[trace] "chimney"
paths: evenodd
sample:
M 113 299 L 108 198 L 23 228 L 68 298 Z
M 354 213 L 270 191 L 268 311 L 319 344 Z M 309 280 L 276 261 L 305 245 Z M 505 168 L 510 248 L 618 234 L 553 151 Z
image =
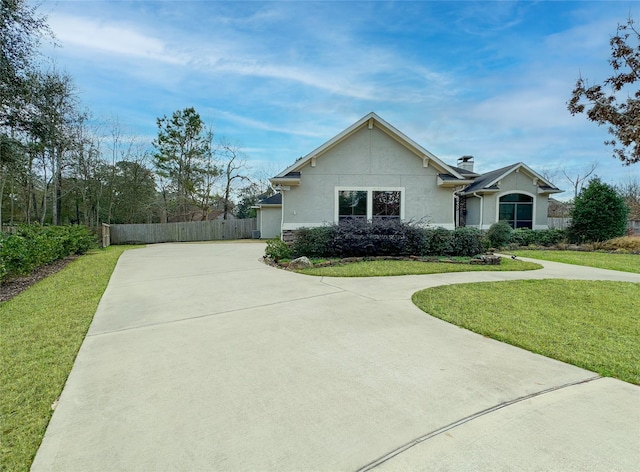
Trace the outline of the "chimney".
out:
M 473 156 L 465 155 L 458 159 L 457 163 L 457 167 L 466 170 L 470 172 L 473 172 L 474 166 L 474 158 Z

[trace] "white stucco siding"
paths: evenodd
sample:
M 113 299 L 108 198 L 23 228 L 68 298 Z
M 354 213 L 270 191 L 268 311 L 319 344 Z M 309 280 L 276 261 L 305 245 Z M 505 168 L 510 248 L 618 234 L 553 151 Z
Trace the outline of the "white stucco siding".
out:
M 481 211 L 481 198 L 472 196 L 467 196 L 466 201 L 466 207 L 467 209 L 465 225 L 473 227 L 479 227 L 480 223 Z
M 499 209 L 499 200 L 502 196 L 513 193 L 522 193 L 533 197 L 533 229 L 543 229 L 547 228 L 548 195 L 538 195 L 538 187 L 534 182 L 532 177 L 526 173 L 517 171 L 511 173 L 502 179 L 499 183 L 500 192 L 484 195 L 483 228 L 488 228 L 494 223 L 498 221 Z
M 422 175 L 413 175 L 403 176 L 404 187 L 407 189 L 405 199 L 406 203 L 405 220 L 417 222 L 427 223 L 431 225 L 447 227 L 454 224 L 454 207 L 453 190 L 450 188 L 439 188 L 437 185 L 437 170 L 432 167 L 423 168 Z
M 283 219 L 283 229 L 334 223 L 336 219 L 336 189 L 402 189 L 405 206 L 403 210 L 405 220 L 419 221 L 424 220 L 433 225 L 452 225 L 454 220 L 453 211 L 453 190 L 437 188 L 437 171 L 433 166 L 424 167 L 422 158 L 375 126 L 370 130 L 365 126 L 317 158 L 314 166 L 310 161 L 301 170 L 300 185 L 291 187 L 284 195 L 285 201 Z
M 263 239 L 268 239 L 280 237 L 281 233 L 281 227 L 282 213 L 280 207 L 262 207 L 258 212 L 258 219 L 257 217 L 258 228 L 260 232 L 260 237 Z

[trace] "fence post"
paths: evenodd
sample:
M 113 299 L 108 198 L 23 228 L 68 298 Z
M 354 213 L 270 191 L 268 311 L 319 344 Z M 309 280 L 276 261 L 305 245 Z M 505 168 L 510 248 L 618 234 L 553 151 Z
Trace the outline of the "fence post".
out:
M 102 223 L 102 247 L 105 248 L 109 246 L 110 246 L 110 225 L 108 224 Z

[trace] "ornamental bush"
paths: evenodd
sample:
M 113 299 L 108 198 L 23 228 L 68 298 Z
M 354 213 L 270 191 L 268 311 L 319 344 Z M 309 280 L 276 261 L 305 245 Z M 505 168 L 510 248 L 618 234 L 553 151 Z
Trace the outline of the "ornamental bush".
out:
M 552 246 L 560 243 L 566 240 L 567 234 L 565 230 L 559 229 L 552 229 L 534 230 L 522 228 L 511 231 L 510 239 L 509 243 L 518 246 L 528 246 L 532 245 L 545 246 Z
M 480 254 L 484 252 L 483 243 L 484 235 L 481 230 L 474 228 L 463 227 L 461 228 L 457 228 L 453 233 L 452 250 L 452 255 L 458 256 L 471 257 Z
M 311 228 L 302 228 L 297 231 L 295 240 L 291 249 L 293 254 L 302 255 L 309 257 L 331 257 L 333 254 L 332 242 L 336 228 L 336 225 Z
M 359 219 L 344 220 L 337 224 L 312 228 L 302 228 L 297 231 L 295 241 L 291 247 L 291 256 L 324 257 L 410 256 L 472 256 L 482 252 L 483 232 L 470 228 L 461 228 L 453 231 L 442 228 L 424 228 L 414 224 L 392 219 L 375 220 L 371 222 Z M 273 252 L 272 244 L 268 242 L 267 255 Z
M 270 258 L 277 262 L 283 259 L 289 259 L 292 254 L 290 247 L 283 241 L 278 238 L 274 238 L 267 241 L 267 243 L 265 251 L 265 255 Z
M 40 267 L 73 254 L 83 254 L 89 249 L 97 246 L 96 237 L 85 226 L 51 226 L 43 227 L 32 225 L 32 226 L 20 226 L 14 234 L 0 234 L 0 281 L 11 277 L 27 275 Z
M 510 241 L 512 230 L 511 226 L 505 221 L 498 221 L 490 226 L 486 236 L 491 246 L 495 248 L 500 248 L 508 244 Z
M 571 214 L 572 222 L 567 231 L 569 240 L 574 243 L 595 242 L 603 241 L 624 235 L 626 232 L 629 209 L 624 200 L 616 191 L 614 187 L 602 182 L 597 178 L 593 178 L 587 186 L 583 188 L 575 199 Z

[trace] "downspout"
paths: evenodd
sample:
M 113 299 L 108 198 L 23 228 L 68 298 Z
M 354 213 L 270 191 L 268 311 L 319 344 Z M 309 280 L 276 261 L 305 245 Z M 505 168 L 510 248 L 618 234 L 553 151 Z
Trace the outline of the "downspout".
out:
M 479 225 L 481 231 L 483 228 L 483 209 L 484 205 L 483 200 L 483 196 L 477 194 L 477 192 L 474 192 L 473 195 L 474 196 L 480 199 L 480 212 Z
M 280 238 L 283 242 L 284 240 L 284 229 L 283 231 L 285 208 L 285 192 L 284 190 L 280 188 L 281 189 L 276 189 L 282 194 L 281 205 L 281 225 Z

